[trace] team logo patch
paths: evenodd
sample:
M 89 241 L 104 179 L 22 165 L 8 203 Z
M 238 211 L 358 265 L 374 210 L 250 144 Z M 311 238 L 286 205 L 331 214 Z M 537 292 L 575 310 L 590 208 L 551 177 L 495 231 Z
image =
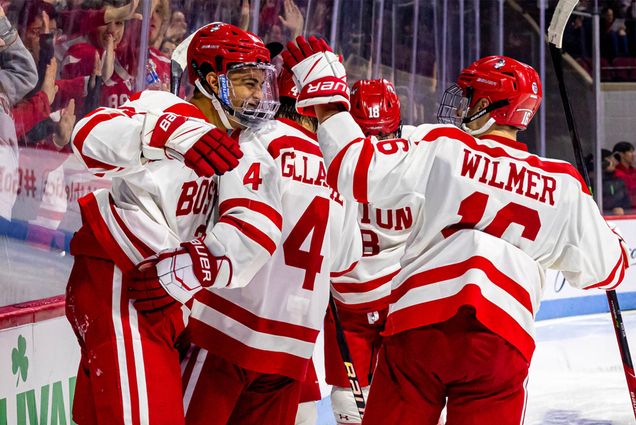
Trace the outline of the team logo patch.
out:
M 496 69 L 499 69 L 503 67 L 504 66 L 506 62 L 505 59 L 499 59 L 496 64 L 495 62 L 494 68 Z
M 538 86 L 536 82 L 533 82 L 532 85 L 532 90 L 534 94 L 537 94 L 538 92 Z

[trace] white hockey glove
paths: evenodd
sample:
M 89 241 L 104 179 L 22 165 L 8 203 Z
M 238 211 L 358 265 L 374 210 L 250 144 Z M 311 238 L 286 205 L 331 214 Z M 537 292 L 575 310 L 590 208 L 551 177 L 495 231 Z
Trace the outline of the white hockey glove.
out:
M 237 141 L 228 136 L 227 133 L 202 120 L 186 117 L 172 113 L 165 113 L 157 114 L 147 113 L 144 124 L 144 133 L 143 154 L 145 158 L 155 160 L 167 158 L 179 160 L 194 171 L 198 176 L 209 177 L 213 175 L 220 175 L 236 167 L 239 159 L 243 156 Z
M 299 91 L 296 108 L 301 115 L 315 116 L 314 105 L 338 104 L 348 111 L 350 107 L 350 93 L 346 78 L 346 72 L 339 56 L 333 53 L 331 49 L 324 40 L 311 36 L 308 41 L 300 35 L 295 41 L 287 43 L 287 50 L 282 53 L 285 65 L 292 71 L 295 84 Z
M 191 241 L 182 243 L 180 248 L 164 251 L 141 262 L 136 272 L 132 274 L 128 286 L 128 293 L 130 298 L 135 300 L 135 306 L 139 312 L 148 312 L 166 308 L 176 302 L 187 305 L 197 292 L 214 284 L 224 262 L 228 262 L 229 274 L 231 278 L 231 264 L 226 257 L 217 257 L 212 255 L 202 240 L 196 239 Z

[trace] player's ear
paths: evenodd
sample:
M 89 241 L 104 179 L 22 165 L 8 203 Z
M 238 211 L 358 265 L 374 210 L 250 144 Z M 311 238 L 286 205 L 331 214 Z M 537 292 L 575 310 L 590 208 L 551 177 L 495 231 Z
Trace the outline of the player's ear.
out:
M 218 82 L 218 77 L 216 73 L 214 72 L 209 72 L 206 76 L 206 81 L 213 91 L 217 94 L 219 93 Z
M 478 109 L 479 112 L 489 106 L 490 102 L 489 100 L 485 98 L 481 98 L 477 103 Z

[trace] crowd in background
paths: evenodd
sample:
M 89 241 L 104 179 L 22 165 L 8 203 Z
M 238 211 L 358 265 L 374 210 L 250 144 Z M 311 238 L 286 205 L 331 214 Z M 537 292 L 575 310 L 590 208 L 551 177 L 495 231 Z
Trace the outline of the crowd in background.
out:
M 607 0 L 599 1 L 600 29 L 601 77 L 603 81 L 636 81 L 636 0 Z M 564 35 L 564 49 L 580 63 L 589 73 L 592 69 L 593 43 L 593 26 L 592 19 L 583 15 L 575 15 L 571 20 Z M 583 0 L 577 6 L 576 10 L 583 12 L 592 12 L 593 1 Z

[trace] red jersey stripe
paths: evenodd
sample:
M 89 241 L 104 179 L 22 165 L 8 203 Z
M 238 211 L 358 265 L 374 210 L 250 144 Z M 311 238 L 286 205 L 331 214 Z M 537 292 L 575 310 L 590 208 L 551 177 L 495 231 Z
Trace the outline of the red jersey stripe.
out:
M 397 288 L 392 291 L 392 302 L 396 302 L 401 298 L 409 291 L 415 288 L 460 277 L 471 269 L 478 269 L 485 273 L 491 283 L 498 286 L 512 296 L 531 313 L 533 313 L 533 307 L 528 292 L 520 285 L 512 279 L 500 271 L 494 264 L 484 257 L 479 256 L 475 256 L 458 263 L 443 266 L 415 274 L 408 278 Z
M 164 113 L 174 113 L 181 116 L 198 118 L 207 121 L 207 119 L 201 110 L 192 104 L 184 102 L 178 103 L 165 109 Z
M 374 300 L 358 303 L 351 303 L 334 298 L 335 301 L 338 306 L 349 310 L 356 311 L 379 311 L 388 308 L 390 301 L 390 295 Z
M 373 157 L 374 151 L 374 147 L 368 138 L 364 138 L 363 145 L 354 171 L 353 180 L 353 195 L 356 200 L 361 203 L 368 203 L 367 188 L 368 190 L 368 176 L 369 166 Z
M 272 239 L 263 232 L 253 225 L 232 216 L 222 216 L 218 222 L 219 223 L 223 223 L 234 226 L 238 229 L 245 235 L 260 245 L 271 254 L 272 256 L 276 249 L 276 245 Z
M 193 343 L 224 359 L 245 369 L 268 374 L 277 374 L 286 376 L 303 381 L 310 360 L 289 353 L 259 349 L 249 346 L 194 318 L 191 318 L 188 327 Z
M 116 221 L 119 226 L 124 232 L 126 236 L 145 259 L 157 253 L 149 247 L 130 230 L 126 224 L 116 211 L 114 202 L 112 198 L 113 197 L 109 197 L 109 201 L 111 212 Z
M 356 283 L 340 283 L 332 282 L 332 286 L 337 292 L 342 294 L 351 293 L 365 293 L 371 291 L 380 287 L 389 282 L 398 274 L 400 270 L 396 270 L 396 271 L 387 275 L 366 282 Z
M 89 193 L 78 200 L 82 214 L 83 222 L 89 225 L 91 230 L 94 235 L 96 240 L 100 243 L 109 257 L 121 270 L 125 272 L 135 267 L 133 262 L 122 249 L 118 243 L 113 237 L 104 220 L 98 207 L 97 200 L 93 194 Z
M 607 285 L 611 282 L 614 281 L 617 273 L 620 273 L 618 280 L 616 285 L 613 285 L 613 287 L 617 286 L 622 281 L 626 267 L 625 258 L 622 247 L 620 247 L 622 253 L 623 253 L 614 267 L 607 278 L 602 281 L 584 288 L 582 289 L 590 289 L 602 287 Z
M 336 272 L 331 272 L 330 275 L 331 278 L 338 277 L 340 277 L 348 273 L 355 268 L 358 262 L 356 261 L 349 266 L 349 267 L 342 271 Z
M 196 296 L 197 300 L 220 313 L 237 321 L 257 332 L 296 339 L 304 342 L 314 343 L 320 331 L 294 324 L 260 317 L 246 309 L 209 291 L 200 291 Z
M 231 198 L 222 202 L 219 207 L 219 215 L 222 216 L 226 214 L 230 209 L 237 208 L 245 208 L 258 213 L 266 217 L 276 225 L 278 229 L 282 230 L 282 217 L 279 212 L 267 204 L 262 202 L 253 200 L 246 198 Z
M 115 166 L 101 162 L 85 155 L 83 151 L 83 146 L 90 132 L 99 124 L 111 119 L 124 116 L 123 113 L 115 112 L 113 113 L 105 113 L 96 115 L 83 125 L 73 140 L 73 144 L 81 155 L 83 160 L 89 168 L 99 168 L 107 170 L 111 170 L 115 168 Z
M 535 343 L 531 335 L 505 311 L 484 297 L 477 285 L 471 284 L 465 286 L 462 290 L 453 296 L 419 304 L 389 313 L 383 335 L 388 336 L 409 330 L 445 321 L 453 317 L 459 308 L 466 305 L 472 306 L 476 309 L 477 319 L 490 330 L 499 335 L 518 349 L 525 358 L 530 361 L 535 348 Z
M 365 139 L 359 138 L 354 140 L 347 145 L 342 149 L 341 149 L 331 162 L 327 175 L 327 182 L 335 191 L 340 192 L 338 188 L 338 177 L 340 169 L 342 165 L 343 160 L 348 150 L 353 144 L 361 142 Z
M 279 157 L 283 149 L 291 149 L 302 152 L 321 157 L 322 159 L 322 153 L 318 145 L 315 145 L 306 139 L 293 136 L 282 136 L 271 141 L 268 146 L 268 151 L 273 158 L 275 159 Z

